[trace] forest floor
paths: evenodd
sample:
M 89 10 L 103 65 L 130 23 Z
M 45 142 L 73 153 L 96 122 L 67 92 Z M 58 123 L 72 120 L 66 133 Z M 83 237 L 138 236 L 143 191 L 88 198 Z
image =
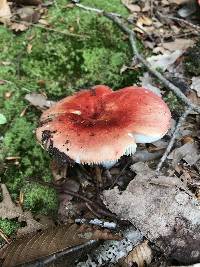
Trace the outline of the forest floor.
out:
M 174 136 L 173 131 L 178 120 L 183 117 L 186 106 L 181 94 L 198 106 L 200 102 L 200 45 L 199 41 L 200 23 L 200 8 L 196 2 L 187 4 L 183 1 L 144 1 L 96 0 L 84 0 L 80 2 L 83 7 L 64 0 L 46 1 L 33 0 L 32 5 L 27 5 L 27 1 L 9 1 L 10 16 L 2 16 L 0 8 L 0 173 L 2 188 L 0 211 L 0 241 L 3 245 L 23 233 L 44 228 L 40 226 L 55 226 L 81 218 L 90 219 L 95 218 L 111 220 L 119 223 L 118 232 L 133 223 L 151 243 L 150 256 L 147 251 L 142 261 L 137 264 L 144 267 L 145 261 L 151 264 L 145 257 L 151 257 L 152 266 L 166 266 L 198 262 L 198 255 L 197 260 L 186 262 L 182 256 L 173 256 L 168 246 L 166 250 L 158 249 L 155 239 L 147 236 L 144 227 L 138 227 L 139 223 L 127 209 L 130 203 L 124 202 L 113 188 L 117 186 L 125 194 L 128 184 L 148 166 L 134 164 L 147 164 L 151 170 L 155 170 L 170 141 L 174 137 L 170 152 L 163 160 L 162 175 L 175 177 L 183 182 L 185 190 L 198 201 L 200 193 L 199 111 L 188 112 Z M 36 140 L 35 133 L 42 111 L 46 108 L 47 100 L 57 101 L 80 90 L 98 84 L 105 84 L 115 90 L 132 85 L 142 85 L 161 95 L 170 108 L 172 115 L 172 125 L 167 135 L 157 143 L 139 145 L 136 154 L 131 157 L 124 157 L 112 168 L 108 171 L 100 167 L 76 166 L 58 166 Z M 137 38 L 136 43 L 140 54 L 162 75 L 179 88 L 180 96 L 160 81 L 158 77 L 148 75 L 149 69 L 144 67 L 138 59 L 134 57 L 128 35 L 123 33 L 119 26 L 102 14 L 98 14 L 95 10 L 84 10 L 89 7 L 114 13 L 125 18 L 127 27 L 134 30 Z M 115 266 L 129 266 L 122 262 Z M 74 262 L 64 266 L 73 266 Z M 120 210 L 115 209 L 119 204 Z M 5 197 L 10 194 L 11 199 Z M 120 219 L 124 219 L 121 225 Z M 38 255 L 38 259 L 44 256 Z

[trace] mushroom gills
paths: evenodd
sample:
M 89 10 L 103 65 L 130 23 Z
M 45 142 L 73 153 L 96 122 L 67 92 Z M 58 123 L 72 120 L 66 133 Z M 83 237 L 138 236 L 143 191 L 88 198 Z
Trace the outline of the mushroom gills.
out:
M 135 144 L 133 144 L 129 146 L 125 149 L 124 155 L 131 155 L 135 153 L 136 152 L 136 148 L 138 146 Z M 105 161 L 101 162 L 101 164 L 104 168 L 109 169 L 115 165 L 119 159 L 115 160 Z

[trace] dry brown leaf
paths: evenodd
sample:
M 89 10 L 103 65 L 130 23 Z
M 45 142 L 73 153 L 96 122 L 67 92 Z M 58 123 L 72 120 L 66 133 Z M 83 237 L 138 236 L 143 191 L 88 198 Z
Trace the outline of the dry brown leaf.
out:
M 148 241 L 144 241 L 144 242 L 135 247 L 126 257 L 120 260 L 121 267 L 127 267 L 134 266 L 134 264 L 137 264 L 138 267 L 145 267 L 149 265 L 151 263 L 152 259 L 152 251 L 148 244 Z
M 152 23 L 152 19 L 146 16 L 143 16 L 139 17 L 139 18 L 136 23 L 136 25 L 140 27 L 145 26 L 151 26 L 153 22 Z
M 135 12 L 140 12 L 141 10 L 140 6 L 135 4 L 134 5 L 132 0 L 122 0 L 122 2 L 127 8 L 128 9 L 130 10 L 128 11 Z
M 1 184 L 2 195 L 3 199 L 1 203 L 0 201 L 0 218 L 5 219 L 11 219 L 18 218 L 19 223 L 20 222 L 25 221 L 27 224 L 28 225 L 18 230 L 18 235 L 23 234 L 24 234 L 36 231 L 36 230 L 44 228 L 44 225 L 43 225 L 39 223 L 35 220 L 33 218 L 31 212 L 27 211 L 23 211 L 21 207 L 14 204 L 12 200 L 5 184 Z
M 48 26 L 49 26 L 49 22 L 45 19 L 39 19 L 39 21 L 38 22 L 43 25 Z
M 39 10 L 32 8 L 34 7 L 28 7 L 27 6 L 17 9 L 17 12 L 16 12 L 18 16 L 19 16 L 22 21 L 33 23 L 37 23 L 40 17 L 40 13 Z
M 10 25 L 10 29 L 16 32 L 22 32 L 27 30 L 28 29 L 28 25 L 23 23 L 17 23 L 15 22 Z
M 47 97 L 42 94 L 34 93 L 30 93 L 32 94 L 27 94 L 25 95 L 25 99 L 30 102 L 30 104 L 42 110 L 46 109 L 52 106 L 55 102 L 53 101 L 47 100 Z
M 11 15 L 10 7 L 9 6 L 7 0 L 1 0 L 0 3 L 0 22 L 3 23 L 9 22 Z
M 197 145 L 194 143 L 187 143 L 182 146 L 173 150 L 170 154 L 169 153 L 168 159 L 172 159 L 173 160 L 172 163 L 174 167 L 178 164 L 179 161 L 183 159 L 184 160 L 190 165 L 194 165 L 200 158 L 200 153 L 199 153 Z
M 32 235 L 28 235 L 21 238 L 15 240 L 0 251 L 0 257 L 3 261 L 2 267 L 12 267 L 17 265 L 23 264 L 37 260 L 51 255 L 70 248 L 78 246 L 85 243 L 90 240 L 120 240 L 119 235 L 112 234 L 109 230 L 97 230 L 96 228 L 83 225 L 80 226 L 76 224 L 72 225 L 64 225 L 54 228 L 50 228 Z
M 162 43 L 162 46 L 166 49 L 170 51 L 182 50 L 186 50 L 188 48 L 193 46 L 195 42 L 193 42 L 195 41 L 191 39 L 177 38 L 176 37 L 175 41 L 171 42 L 168 42 Z

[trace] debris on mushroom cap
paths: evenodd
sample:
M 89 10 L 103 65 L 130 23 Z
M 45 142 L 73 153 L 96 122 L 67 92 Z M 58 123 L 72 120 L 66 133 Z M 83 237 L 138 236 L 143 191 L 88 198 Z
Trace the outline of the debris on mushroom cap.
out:
M 36 132 L 37 138 L 50 153 L 64 161 L 71 159 L 78 163 L 97 164 L 110 164 L 114 163 L 123 155 L 134 154 L 137 142 L 144 143 L 152 142 L 161 138 L 167 131 L 169 127 L 171 115 L 167 106 L 161 98 L 152 92 L 146 89 L 132 86 L 114 92 L 108 87 L 104 85 L 98 85 L 88 90 L 83 90 L 58 102 L 42 114 L 40 125 Z

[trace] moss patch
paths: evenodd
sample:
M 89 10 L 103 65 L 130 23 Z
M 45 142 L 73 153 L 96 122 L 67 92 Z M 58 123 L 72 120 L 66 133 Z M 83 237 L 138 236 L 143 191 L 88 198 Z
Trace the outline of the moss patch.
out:
M 9 237 L 9 236 L 13 235 L 20 226 L 20 223 L 15 221 L 16 220 L 0 219 L 0 228 L 5 235 Z M 4 241 L 2 237 L 0 237 L 0 245 Z
M 185 68 L 186 72 L 186 74 L 193 76 L 197 76 L 200 75 L 200 39 L 195 46 L 188 49 L 185 56 L 184 63 Z
M 0 113 L 6 117 L 7 123 L 0 126 L 0 172 L 2 179 L 7 185 L 13 197 L 17 198 L 21 189 L 25 191 L 25 200 L 24 207 L 38 213 L 48 214 L 56 212 L 57 206 L 56 194 L 54 190 L 39 185 L 36 181 L 50 181 L 52 177 L 49 168 L 49 157 L 36 142 L 35 131 L 41 113 L 33 107 L 28 107 L 28 103 L 24 99 L 25 94 L 33 92 L 45 92 L 50 99 L 57 100 L 82 88 L 101 83 L 111 86 L 115 89 L 133 84 L 137 81 L 138 73 L 128 70 L 121 75 L 120 70 L 123 64 L 129 64 L 131 57 L 131 51 L 127 39 L 116 26 L 102 16 L 76 8 L 68 8 L 65 0 L 58 0 L 56 6 L 52 6 L 49 10 L 47 19 L 52 28 L 81 35 L 83 37 L 72 37 L 59 33 L 33 27 L 26 32 L 17 35 L 0 25 L 0 79 L 5 81 L 0 84 Z M 119 0 L 83 0 L 82 3 L 88 5 L 119 13 L 125 16 L 129 14 Z M 15 161 L 8 161 L 6 157 L 20 157 Z M 27 49 L 28 45 L 33 47 L 30 53 Z M 26 108 L 25 115 L 21 115 Z
M 40 211 L 40 214 L 48 215 L 49 214 L 53 215 L 57 209 L 58 205 L 57 195 L 55 190 L 46 186 L 43 186 L 39 184 L 35 183 L 31 183 L 31 184 L 26 185 L 23 190 L 24 192 L 24 208 L 31 210 L 32 212 L 36 212 Z

